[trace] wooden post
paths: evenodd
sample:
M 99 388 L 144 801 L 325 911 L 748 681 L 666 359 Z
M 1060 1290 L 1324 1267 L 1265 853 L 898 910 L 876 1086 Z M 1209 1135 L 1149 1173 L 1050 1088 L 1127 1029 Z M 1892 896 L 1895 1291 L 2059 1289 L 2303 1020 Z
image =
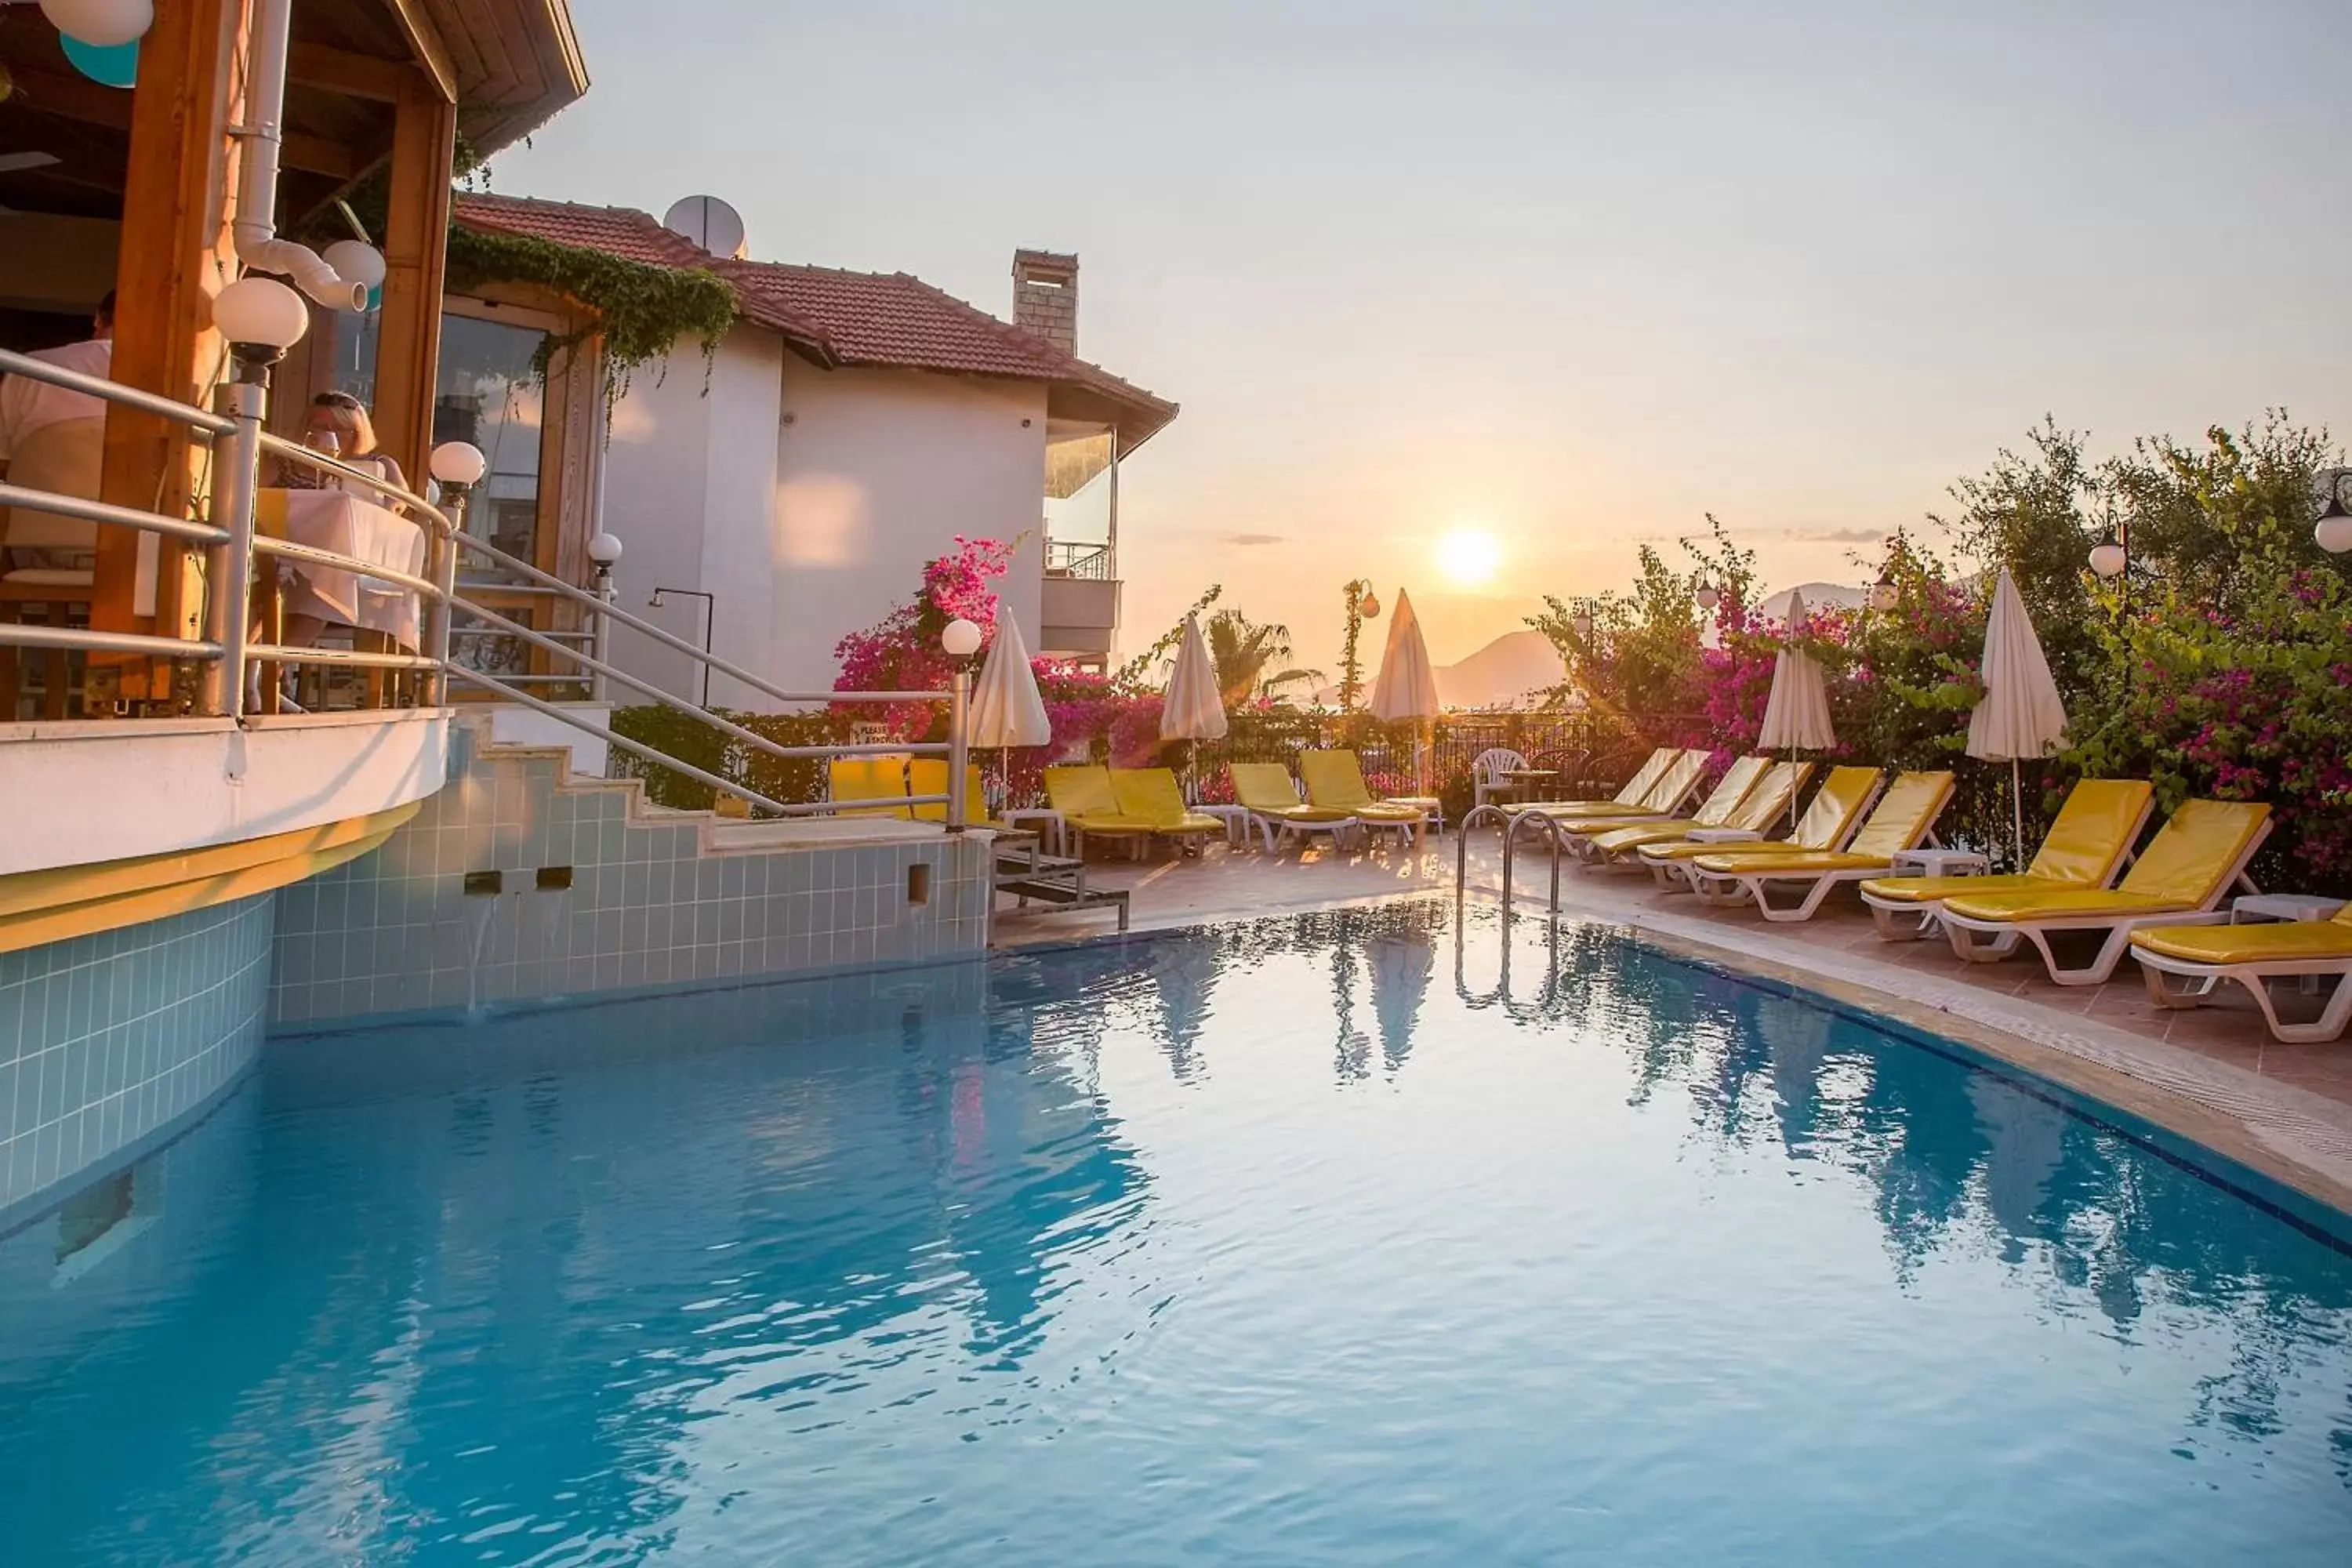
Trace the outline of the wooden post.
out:
M 384 234 L 381 237 L 387 266 L 382 301 L 373 416 L 380 447 L 400 464 L 412 488 L 422 490 L 427 476 L 437 374 L 440 322 L 457 128 L 456 108 L 421 70 L 406 72 L 397 101 Z
M 226 358 L 210 323 L 209 297 L 224 279 L 232 159 L 228 139 L 233 58 L 244 16 L 244 0 L 184 0 L 157 7 L 154 24 L 141 41 L 138 83 L 133 94 L 118 274 L 112 376 L 131 385 L 200 405 Z M 109 502 L 179 516 L 187 516 L 196 489 L 196 456 L 184 430 L 156 417 L 115 407 L 109 416 L 100 496 Z M 148 535 L 156 563 L 153 610 L 143 615 L 137 593 L 142 535 L 110 527 L 100 531 L 90 624 L 99 629 L 186 636 L 185 548 Z M 169 699 L 170 665 L 132 656 L 90 655 L 90 695 L 137 700 Z

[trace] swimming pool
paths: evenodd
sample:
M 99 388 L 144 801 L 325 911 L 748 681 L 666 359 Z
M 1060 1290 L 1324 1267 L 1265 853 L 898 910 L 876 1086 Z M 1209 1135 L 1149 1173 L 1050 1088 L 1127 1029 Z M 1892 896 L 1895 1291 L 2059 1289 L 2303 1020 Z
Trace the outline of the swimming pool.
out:
M 1466 1562 L 2339 1564 L 2352 1555 L 2352 1257 L 2331 1219 L 2247 1177 L 2234 1187 L 2142 1130 L 1924 1041 L 1590 929 L 1559 932 L 1420 901 L 1008 956 L 962 965 L 275 1042 L 254 1078 L 192 1134 L 0 1245 L 0 1552 L 10 1563 Z

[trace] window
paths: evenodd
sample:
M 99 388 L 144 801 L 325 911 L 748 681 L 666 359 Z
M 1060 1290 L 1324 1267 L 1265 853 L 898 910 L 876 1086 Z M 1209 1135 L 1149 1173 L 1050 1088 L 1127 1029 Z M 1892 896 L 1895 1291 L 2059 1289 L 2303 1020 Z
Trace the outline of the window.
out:
M 533 362 L 550 334 L 538 327 L 446 313 L 443 319 L 439 370 L 433 419 L 433 443 L 463 440 L 480 448 L 489 467 L 469 506 L 466 529 L 503 552 L 541 565 L 546 389 Z M 468 577 L 483 574 L 478 559 L 469 565 Z

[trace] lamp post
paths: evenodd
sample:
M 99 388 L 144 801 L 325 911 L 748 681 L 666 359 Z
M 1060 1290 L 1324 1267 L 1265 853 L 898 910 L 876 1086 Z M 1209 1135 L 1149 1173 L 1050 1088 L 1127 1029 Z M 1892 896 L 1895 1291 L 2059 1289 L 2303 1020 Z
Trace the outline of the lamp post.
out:
M 1346 600 L 1345 626 L 1340 689 L 1340 705 L 1343 712 L 1353 712 L 1362 682 L 1358 647 L 1362 622 L 1377 618 L 1381 606 L 1368 579 L 1351 579 L 1342 589 Z
M 440 591 L 438 602 L 430 606 L 426 653 L 440 666 L 434 673 L 432 699 L 437 706 L 447 701 L 450 633 L 455 611 L 455 590 L 459 552 L 457 536 L 464 532 L 471 489 L 487 473 L 488 460 L 479 448 L 466 441 L 447 441 L 434 447 L 428 457 L 429 473 L 441 489 L 443 507 L 450 518 L 450 537 L 433 536 L 428 542 L 431 577 Z
M 2102 581 L 2114 583 L 2117 590 L 2119 610 L 2128 611 L 2128 573 L 2129 562 L 2127 522 L 2113 517 L 2110 508 L 2110 538 L 2093 548 L 2088 556 L 2088 565 Z
M 2321 477 L 2327 489 L 2327 499 L 2320 514 L 2315 521 L 2314 536 L 2315 543 L 2325 552 L 2339 555 L 2352 549 L 2352 508 L 2347 508 L 2346 494 L 2347 485 L 2352 485 L 2352 468 L 2339 468 L 2326 471 Z
M 971 682 L 971 661 L 981 647 L 983 636 L 978 625 L 960 616 L 943 627 L 940 641 L 942 649 L 953 662 L 949 733 L 947 832 L 960 835 L 965 830 L 969 805 L 966 790 L 969 750 L 967 741 Z
M 308 329 L 309 309 L 290 289 L 266 277 L 249 275 L 227 285 L 213 300 L 214 325 L 228 342 L 235 367 L 230 380 L 218 390 L 218 409 L 236 423 L 215 486 L 213 521 L 228 537 L 211 551 L 206 637 L 223 650 L 204 679 L 203 702 L 207 713 L 236 717 L 244 700 L 256 489 L 257 485 L 261 425 L 267 415 L 270 370 Z
M 612 569 L 624 555 L 623 542 L 608 531 L 599 531 L 587 543 L 586 552 L 594 570 L 591 589 L 601 605 L 593 615 L 591 653 L 600 663 L 612 663 L 609 646 L 610 622 L 604 608 L 615 602 L 618 594 L 613 581 Z M 592 674 L 591 700 L 601 703 L 608 700 L 607 679 L 600 670 Z
M 715 614 L 715 595 L 709 592 L 656 586 L 648 602 L 648 607 L 662 608 L 668 595 L 699 599 L 704 602 L 704 625 L 701 693 L 701 706 L 707 710 L 709 706 L 709 691 L 710 669 L 709 659 L 713 645 Z

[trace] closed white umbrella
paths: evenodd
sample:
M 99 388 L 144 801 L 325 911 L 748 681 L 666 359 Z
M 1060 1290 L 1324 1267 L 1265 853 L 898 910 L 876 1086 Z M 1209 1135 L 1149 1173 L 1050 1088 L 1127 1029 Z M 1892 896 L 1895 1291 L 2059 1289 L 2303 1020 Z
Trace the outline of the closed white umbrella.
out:
M 1197 742 L 1220 738 L 1229 731 L 1214 666 L 1195 616 L 1189 616 L 1163 700 L 1160 726 L 1161 739 L 1193 742 L 1187 771 L 1189 790 L 1197 797 Z
M 1801 596 L 1792 592 L 1788 613 L 1786 639 L 1776 658 L 1774 676 L 1758 742 L 1759 750 L 1769 752 L 1784 748 L 1793 753 L 1800 749 L 1824 750 L 1835 744 L 1822 670 L 1798 641 L 1807 612 Z M 1793 793 L 1790 803 L 1792 832 L 1796 818 L 1796 803 Z
M 1029 655 L 1014 617 L 1007 611 L 997 617 L 995 639 L 987 656 L 972 694 L 967 719 L 969 746 L 986 749 L 1046 745 L 1052 741 L 1051 722 L 1044 705 Z
M 1164 697 L 1160 726 L 1161 739 L 1194 741 L 1221 738 L 1227 733 L 1228 724 L 1213 662 L 1196 617 L 1189 615 Z
M 1370 705 L 1371 715 L 1385 722 L 1414 721 L 1416 725 L 1437 717 L 1441 709 L 1434 672 L 1419 624 L 1408 595 L 1401 589 Z M 1417 728 L 1414 755 L 1416 794 L 1424 788 L 1423 754 Z
M 1988 622 L 1980 674 L 1985 691 L 1971 716 L 1966 751 L 1974 759 L 2011 762 L 2013 825 L 2019 869 L 2024 865 L 2021 804 L 2021 760 L 2043 758 L 2058 748 L 2067 726 L 2067 716 L 2043 649 L 2008 569 L 2000 574 Z

